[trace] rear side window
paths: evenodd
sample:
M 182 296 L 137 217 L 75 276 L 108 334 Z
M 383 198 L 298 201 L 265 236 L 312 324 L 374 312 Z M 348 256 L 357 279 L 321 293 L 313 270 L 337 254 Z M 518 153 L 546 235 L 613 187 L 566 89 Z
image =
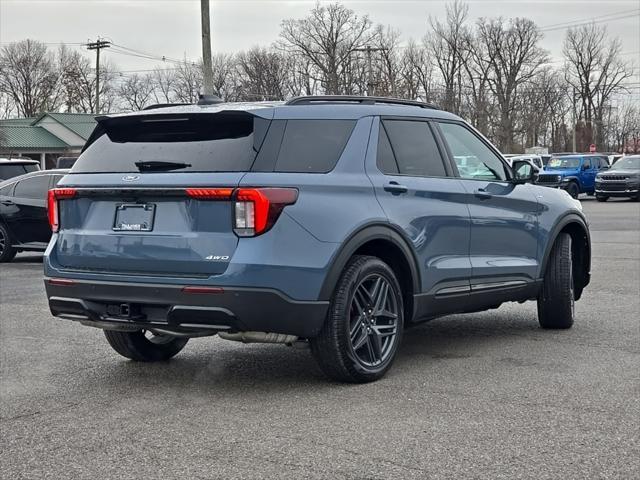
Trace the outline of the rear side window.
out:
M 402 175 L 417 176 L 446 176 L 444 164 L 431 129 L 428 122 L 396 120 L 386 120 L 381 124 L 388 137 L 390 152 L 385 144 L 384 134 L 379 141 L 379 148 L 378 165 L 382 172 L 390 174 L 398 173 Z M 390 155 L 395 159 L 395 170 L 391 159 Z
M 39 175 L 21 181 L 16 184 L 14 195 L 15 197 L 41 200 L 46 198 L 49 186 L 50 179 L 48 175 Z
M 355 121 L 351 120 L 287 120 L 275 166 L 275 172 L 326 173 L 334 168 L 343 151 L 355 125 Z
M 225 172 L 249 170 L 259 150 L 268 126 L 269 121 L 245 112 L 221 112 L 217 113 L 143 115 L 111 118 L 101 121 L 92 136 L 90 142 L 73 166 L 72 173 L 139 172 L 136 162 L 172 162 L 186 164 L 184 168 L 169 170 L 173 172 Z

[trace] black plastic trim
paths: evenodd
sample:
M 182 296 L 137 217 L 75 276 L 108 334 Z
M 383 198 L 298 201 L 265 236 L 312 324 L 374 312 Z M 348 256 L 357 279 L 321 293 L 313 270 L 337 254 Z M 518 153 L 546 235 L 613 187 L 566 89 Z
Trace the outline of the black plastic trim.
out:
M 375 240 L 388 240 L 401 249 L 410 268 L 412 277 L 413 293 L 419 292 L 421 288 L 420 275 L 417 260 L 413 251 L 402 235 L 390 224 L 374 224 L 366 226 L 355 232 L 345 241 L 332 261 L 329 271 L 325 278 L 323 285 L 320 292 L 319 299 L 327 301 L 332 297 L 335 287 L 342 272 L 349 259 L 351 258 L 358 248 L 370 241 Z
M 329 306 L 329 301 L 300 301 L 292 299 L 277 290 L 256 288 L 233 288 L 221 287 L 225 290 L 220 293 L 187 293 L 182 291 L 184 285 L 144 284 L 125 282 L 105 282 L 74 280 L 72 284 L 56 285 L 45 279 L 45 286 L 51 312 L 54 316 L 79 320 L 83 318 L 98 322 L 111 322 L 115 325 L 143 326 L 179 330 L 200 328 L 204 330 L 257 331 L 288 334 L 308 338 L 317 335 L 323 325 Z M 127 311 L 136 312 L 127 317 L 112 312 L 123 304 L 127 305 Z

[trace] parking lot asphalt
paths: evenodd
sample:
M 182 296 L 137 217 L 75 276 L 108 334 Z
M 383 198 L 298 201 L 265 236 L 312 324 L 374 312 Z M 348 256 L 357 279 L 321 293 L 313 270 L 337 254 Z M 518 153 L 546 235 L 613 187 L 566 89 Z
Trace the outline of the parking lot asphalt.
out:
M 507 304 L 490 312 L 446 317 L 408 330 L 395 365 L 384 379 L 368 385 L 342 385 L 326 381 L 307 350 L 277 345 L 245 345 L 214 338 L 195 339 L 172 361 L 156 365 L 127 362 L 110 349 L 101 331 L 52 317 L 47 309 L 42 280 L 41 255 L 21 254 L 13 263 L 0 265 L 0 478 L 146 478 L 361 478 L 366 479 L 495 478 L 638 478 L 640 471 L 640 204 L 620 199 L 601 204 L 586 197 L 582 204 L 591 224 L 593 247 L 592 283 L 576 306 L 576 324 L 570 331 L 543 331 L 538 327 L 535 303 Z

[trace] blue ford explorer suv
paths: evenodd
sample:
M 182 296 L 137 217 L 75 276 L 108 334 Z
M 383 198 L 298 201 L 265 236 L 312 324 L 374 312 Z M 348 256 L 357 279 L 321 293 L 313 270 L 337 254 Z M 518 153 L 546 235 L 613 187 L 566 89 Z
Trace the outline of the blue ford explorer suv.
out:
M 568 192 L 573 198 L 578 198 L 579 193 L 586 193 L 593 196 L 595 189 L 595 179 L 597 174 L 602 170 L 609 168 L 607 156 L 590 154 L 592 155 L 571 155 L 552 157 L 544 168 L 539 174 L 536 183 L 549 187 L 562 188 Z
M 531 164 L 516 161 L 510 169 L 498 150 L 459 117 L 418 102 L 366 97 L 301 97 L 285 103 L 225 103 L 180 106 L 98 118 L 98 125 L 71 171 L 49 195 L 49 218 L 54 233 L 45 256 L 45 284 L 52 315 L 102 329 L 110 345 L 121 355 L 137 361 L 165 360 L 177 354 L 191 337 L 213 335 L 244 342 L 307 343 L 324 372 L 333 379 L 354 382 L 374 381 L 388 370 L 399 349 L 405 327 L 443 315 L 497 308 L 503 302 L 537 300 L 539 324 L 544 328 L 570 328 L 574 320 L 574 301 L 579 299 L 590 278 L 590 236 L 580 205 L 565 192 L 531 185 Z

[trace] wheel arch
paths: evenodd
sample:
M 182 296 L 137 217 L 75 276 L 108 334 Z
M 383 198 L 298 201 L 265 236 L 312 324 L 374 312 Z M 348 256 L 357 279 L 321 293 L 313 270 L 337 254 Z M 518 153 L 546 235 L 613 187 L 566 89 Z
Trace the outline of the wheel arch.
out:
M 570 235 L 572 240 L 572 252 L 574 284 L 576 300 L 580 299 L 583 289 L 590 283 L 591 253 L 591 245 L 589 228 L 584 218 L 577 214 L 573 213 L 563 217 L 555 224 L 550 233 L 549 237 L 545 250 L 541 271 L 541 277 L 544 277 L 552 247 L 555 243 L 558 236 L 562 233 L 566 233 Z
M 410 321 L 414 313 L 413 295 L 420 291 L 421 280 L 417 260 L 409 241 L 395 228 L 389 224 L 376 224 L 365 226 L 349 236 L 333 259 L 320 291 L 319 300 L 330 300 L 333 294 L 341 274 L 350 258 L 354 255 L 370 255 L 378 257 L 393 269 L 403 290 L 403 297 L 405 312 L 405 320 Z

